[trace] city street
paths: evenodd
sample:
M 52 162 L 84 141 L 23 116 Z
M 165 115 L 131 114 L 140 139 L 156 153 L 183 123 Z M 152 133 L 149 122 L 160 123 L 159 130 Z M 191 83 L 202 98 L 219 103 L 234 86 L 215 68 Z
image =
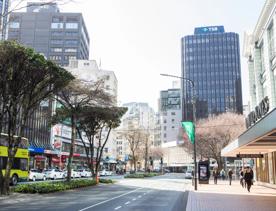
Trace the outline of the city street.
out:
M 1 210 L 72 210 L 76 211 L 93 210 L 147 210 L 156 211 L 185 210 L 187 200 L 188 196 L 188 192 L 184 192 L 190 187 L 191 180 L 184 180 L 183 174 L 167 174 L 165 175 L 147 179 L 118 179 L 116 184 L 108 185 L 98 185 L 98 186 L 51 194 L 37 195 L 26 194 L 28 195 L 17 194 L 7 199 L 1 201 Z

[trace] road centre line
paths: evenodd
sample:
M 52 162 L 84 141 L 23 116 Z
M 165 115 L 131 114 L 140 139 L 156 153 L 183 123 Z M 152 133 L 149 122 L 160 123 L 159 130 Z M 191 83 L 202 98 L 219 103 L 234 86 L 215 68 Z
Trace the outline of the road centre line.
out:
M 134 201 L 137 199 L 135 198 L 131 199 Z
M 142 187 L 140 188 L 138 188 L 134 190 L 128 192 L 112 198 L 106 200 L 90 206 L 84 208 L 79 210 L 80 211 L 88 210 L 89 209 L 105 203 L 121 197 L 137 191 L 138 190 L 143 189 Z
M 122 207 L 120 206 L 119 206 L 114 209 L 115 210 L 120 209 Z
M 126 205 L 130 203 L 131 202 L 129 201 L 124 204 Z

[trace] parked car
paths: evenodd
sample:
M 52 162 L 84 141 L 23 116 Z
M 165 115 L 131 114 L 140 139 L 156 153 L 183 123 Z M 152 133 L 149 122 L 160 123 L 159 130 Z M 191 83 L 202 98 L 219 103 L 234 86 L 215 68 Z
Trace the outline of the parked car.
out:
M 57 179 L 61 179 L 65 178 L 64 172 L 58 169 L 47 169 L 49 170 L 45 170 L 44 172 L 46 176 L 47 179 L 55 179 L 53 180 Z
M 43 172 L 36 169 L 31 169 L 29 172 L 29 174 L 28 179 L 33 181 L 40 180 L 44 180 L 45 182 L 46 178 L 46 174 Z
M 80 178 L 81 176 L 80 172 L 76 171 L 72 169 L 71 172 L 71 178 Z M 67 171 L 68 170 L 64 171 L 64 177 L 67 177 Z
M 110 176 L 114 173 L 111 171 L 110 171 L 103 169 L 105 170 L 100 171 L 100 176 Z
M 91 171 L 89 170 L 84 169 L 81 169 L 77 171 L 79 172 L 81 177 L 91 177 L 92 175 Z
M 168 169 L 164 169 L 165 174 L 166 173 L 170 173 L 170 170 Z
M 189 170 L 185 172 L 185 179 L 192 179 L 193 178 L 192 173 L 192 171 L 189 171 Z

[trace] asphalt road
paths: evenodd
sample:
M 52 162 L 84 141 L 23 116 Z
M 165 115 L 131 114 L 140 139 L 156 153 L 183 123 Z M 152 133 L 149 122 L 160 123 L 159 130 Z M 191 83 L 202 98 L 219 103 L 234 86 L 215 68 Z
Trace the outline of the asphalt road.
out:
M 88 211 L 104 211 L 113 210 L 124 211 L 128 210 L 151 211 L 185 211 L 188 193 L 182 188 L 189 183 L 177 175 L 173 174 L 147 179 L 124 179 L 115 184 L 107 185 L 102 185 L 58 193 L 41 195 L 35 194 L 22 195 L 22 194 L 15 195 L 4 200 L 0 200 L 1 210 L 24 210 L 28 211 L 41 210 L 45 210 Z

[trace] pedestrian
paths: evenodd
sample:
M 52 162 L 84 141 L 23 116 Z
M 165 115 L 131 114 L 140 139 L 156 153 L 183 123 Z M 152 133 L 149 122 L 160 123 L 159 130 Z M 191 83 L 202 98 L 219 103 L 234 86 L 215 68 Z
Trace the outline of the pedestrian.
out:
M 240 168 L 239 175 L 240 179 L 240 183 L 243 188 L 245 186 L 244 181 L 244 172 L 243 168 Z
M 229 183 L 230 187 L 231 185 L 233 172 L 232 169 L 229 169 L 228 173 Z
M 213 174 L 214 180 L 214 184 L 217 184 L 217 180 L 218 176 L 219 173 L 217 169 L 214 169 Z
M 248 167 L 247 167 L 245 172 L 244 174 L 244 178 L 247 188 L 248 192 L 250 192 L 250 190 L 253 180 L 253 175 L 250 168 Z
M 220 175 L 222 178 L 222 180 L 225 180 L 225 172 L 223 168 L 220 173 Z

